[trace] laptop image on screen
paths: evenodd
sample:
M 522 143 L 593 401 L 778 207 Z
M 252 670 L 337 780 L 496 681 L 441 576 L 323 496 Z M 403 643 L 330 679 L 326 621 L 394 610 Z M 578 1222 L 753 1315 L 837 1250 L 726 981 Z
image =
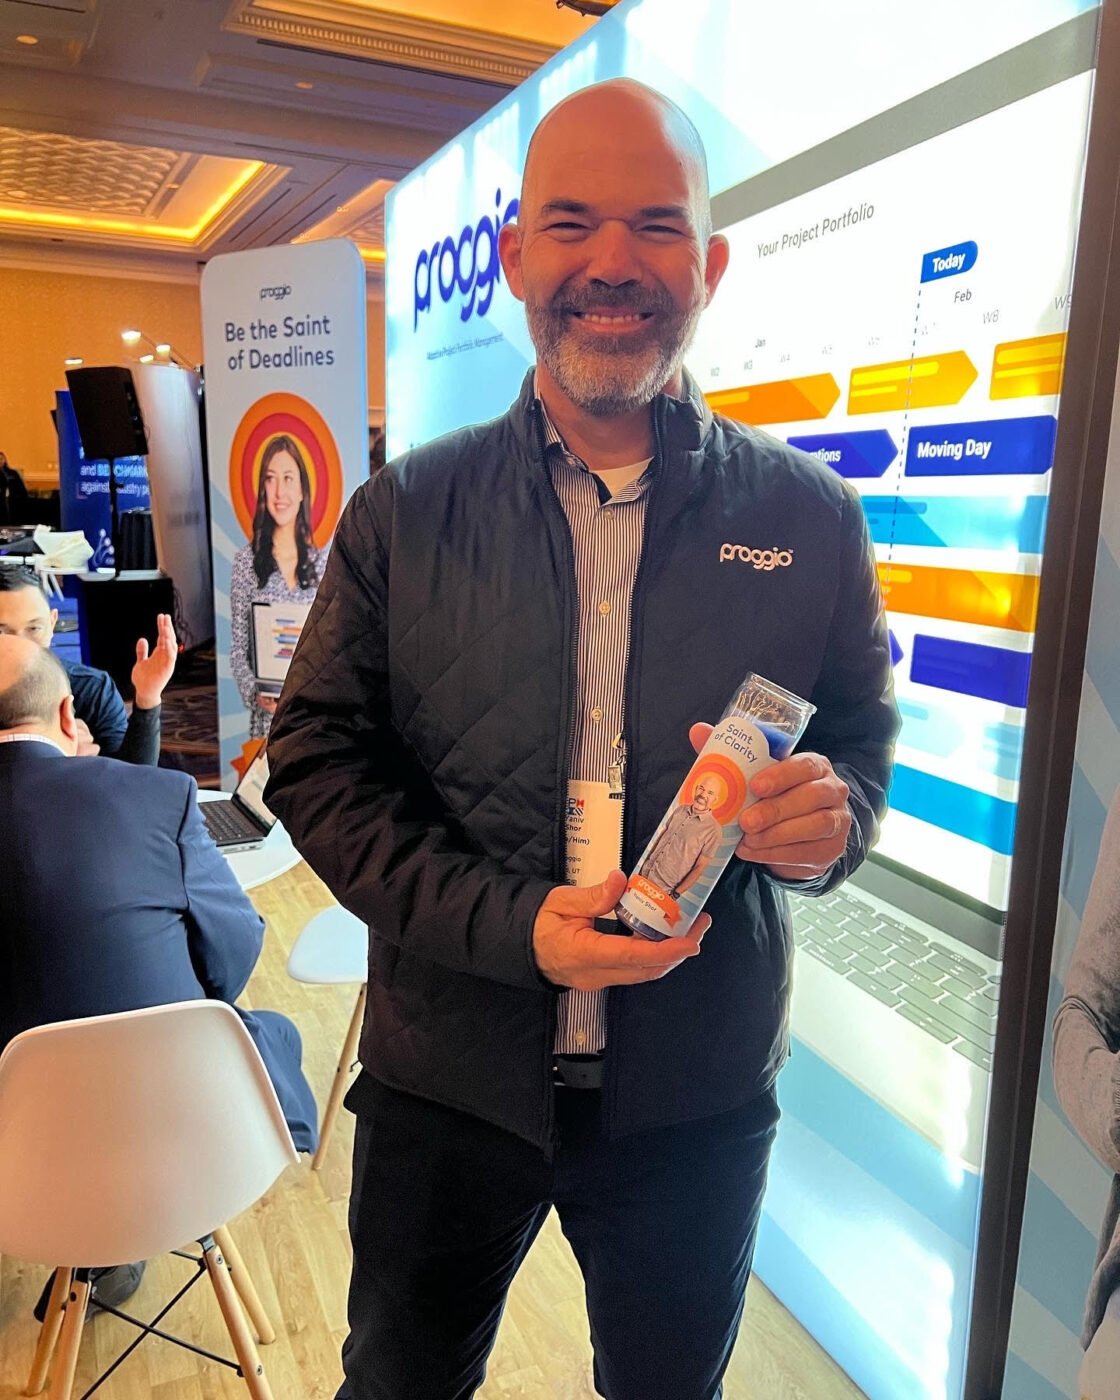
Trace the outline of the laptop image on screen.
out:
M 949 1157 L 976 1171 L 980 1169 L 999 996 L 1003 915 L 984 908 L 873 855 L 842 888 L 823 898 L 790 897 L 797 954 L 791 1028 L 799 1040 L 926 1137 Z
M 266 751 L 263 746 L 246 771 L 229 800 L 208 801 L 200 805 L 202 817 L 215 844 L 224 852 L 247 849 L 261 844 L 275 825 L 277 820 L 264 803 L 263 791 L 268 779 L 268 764 Z

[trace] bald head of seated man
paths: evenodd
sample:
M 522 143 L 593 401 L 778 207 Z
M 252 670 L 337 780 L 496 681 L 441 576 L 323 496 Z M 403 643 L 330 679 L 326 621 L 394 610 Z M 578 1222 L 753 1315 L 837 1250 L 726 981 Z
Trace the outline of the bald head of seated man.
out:
M 187 774 L 79 754 L 78 727 L 67 674 L 55 656 L 29 638 L 0 635 L 0 827 L 5 833 L 4 897 L 0 902 L 0 1048 L 29 1027 L 207 997 L 234 1004 L 245 988 L 262 946 L 264 924 L 207 832 L 199 814 L 195 781 Z M 292 1022 L 274 1012 L 247 1012 L 235 1007 L 260 1050 L 299 1150 L 313 1151 L 318 1137 L 316 1104 L 301 1071 L 301 1040 Z
M 136 694 L 131 714 L 111 677 L 105 671 L 60 657 L 69 680 L 78 726 L 79 752 L 85 755 L 99 754 L 133 763 L 155 765 L 159 761 L 162 694 L 173 673 L 179 647 L 170 616 L 162 614 L 157 619 L 158 638 L 153 649 L 144 637 L 136 642 L 136 661 L 130 677 Z M 49 650 L 59 614 L 51 606 L 37 574 L 29 568 L 4 568 L 0 568 L 0 635 L 19 636 Z

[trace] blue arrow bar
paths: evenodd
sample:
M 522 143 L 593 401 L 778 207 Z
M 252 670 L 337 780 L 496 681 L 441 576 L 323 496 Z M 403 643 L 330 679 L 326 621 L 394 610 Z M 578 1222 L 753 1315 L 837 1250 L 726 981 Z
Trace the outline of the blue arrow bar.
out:
M 889 807 L 1007 855 L 1012 854 L 1015 828 L 1016 804 L 903 765 L 896 765 L 889 797 Z
M 1047 507 L 1046 496 L 1032 496 L 1016 500 L 1002 496 L 978 497 L 901 497 L 864 495 L 862 501 L 874 542 L 884 544 L 1001 550 L 1029 554 L 1042 553 Z
M 920 633 L 915 636 L 910 671 L 911 681 L 950 691 L 1024 708 L 1027 702 L 1031 657 L 1029 653 L 997 647 L 957 641 Z
M 790 437 L 789 444 L 816 457 L 845 478 L 881 478 L 897 457 L 898 448 L 886 429 Z
M 898 708 L 903 719 L 901 742 L 907 746 L 943 758 L 949 758 L 960 751 L 969 723 L 944 708 L 932 705 L 922 705 L 908 699 L 898 699 Z M 1023 739 L 1023 729 L 1007 722 L 979 726 L 981 742 L 978 748 L 973 750 L 971 760 L 987 771 L 1010 781 L 1017 781 L 1020 775 Z
M 908 436 L 905 475 L 926 477 L 1023 474 L 1035 475 L 1047 472 L 1052 465 L 1057 423 L 1052 414 L 1028 417 L 944 424 L 933 427 L 913 428 Z
M 921 282 L 925 283 L 951 276 L 959 275 L 970 270 L 977 260 L 978 248 L 975 241 L 970 240 L 930 252 L 923 256 L 921 278 Z

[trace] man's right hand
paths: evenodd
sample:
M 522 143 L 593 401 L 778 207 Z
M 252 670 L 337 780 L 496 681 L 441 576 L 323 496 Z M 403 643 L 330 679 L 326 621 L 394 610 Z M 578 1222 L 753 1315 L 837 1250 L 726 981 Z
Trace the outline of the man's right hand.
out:
M 609 986 L 640 983 L 657 979 L 700 952 L 700 943 L 711 922 L 709 915 L 700 914 L 684 937 L 656 941 L 601 933 L 593 927 L 594 918 L 612 914 L 626 887 L 626 878 L 619 870 L 598 885 L 585 888 L 556 886 L 541 904 L 533 928 L 533 949 L 539 971 L 554 985 L 586 991 L 597 991 Z

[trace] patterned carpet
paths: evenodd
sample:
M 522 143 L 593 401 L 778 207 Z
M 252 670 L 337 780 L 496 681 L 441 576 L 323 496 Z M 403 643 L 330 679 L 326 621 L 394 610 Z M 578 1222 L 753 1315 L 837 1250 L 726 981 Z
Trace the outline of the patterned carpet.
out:
M 217 789 L 220 785 L 220 769 L 218 743 L 215 652 L 210 644 L 181 655 L 173 680 L 164 693 L 161 720 L 161 766 L 188 772 L 194 776 L 200 787 Z

